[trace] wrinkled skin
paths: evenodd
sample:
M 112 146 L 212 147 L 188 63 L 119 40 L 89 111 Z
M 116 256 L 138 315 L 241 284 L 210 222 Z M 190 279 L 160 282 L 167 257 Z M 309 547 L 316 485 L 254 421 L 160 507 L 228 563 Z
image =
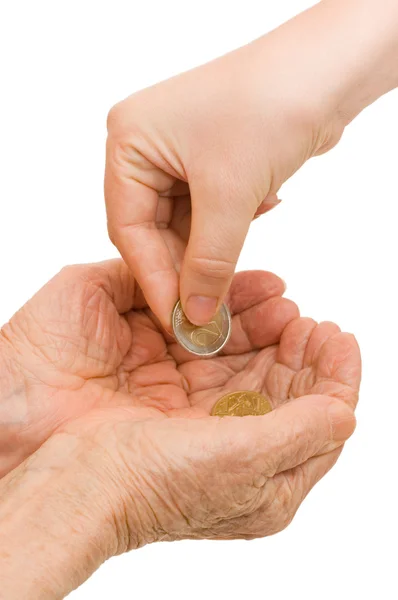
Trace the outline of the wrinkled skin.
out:
M 236 274 L 227 300 L 233 316 L 232 335 L 222 355 L 202 361 L 184 351 L 159 327 L 123 261 L 115 260 L 96 265 L 67 267 L 22 308 L 2 330 L 1 353 L 15 383 L 13 405 L 6 399 L 0 400 L 0 466 L 3 476 L 54 434 L 23 467 L 24 472 L 37 463 L 69 473 L 60 457 L 71 455 L 70 488 L 79 490 L 79 469 L 95 473 L 98 498 L 107 498 L 110 503 L 90 501 L 90 514 L 95 515 L 109 505 L 117 543 L 112 552 L 118 552 L 160 539 L 257 537 L 273 533 L 285 527 L 312 486 L 330 469 L 355 425 L 352 410 L 356 404 L 360 378 L 360 354 L 353 336 L 340 332 L 336 325 L 299 317 L 297 305 L 281 296 L 285 286 L 279 278 L 268 272 L 247 272 Z M 213 404 L 225 393 L 237 389 L 249 389 L 265 393 L 276 410 L 264 417 L 222 418 L 208 417 Z M 47 498 L 50 491 L 44 486 L 36 498 Z M 331 418 L 330 407 L 337 409 L 337 421 Z M 13 472 L 4 481 L 13 483 Z

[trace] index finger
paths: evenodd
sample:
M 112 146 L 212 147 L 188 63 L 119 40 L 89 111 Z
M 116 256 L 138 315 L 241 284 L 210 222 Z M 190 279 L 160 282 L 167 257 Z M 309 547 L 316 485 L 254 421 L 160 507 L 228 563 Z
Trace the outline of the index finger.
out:
M 158 192 L 118 171 L 109 156 L 108 149 L 105 176 L 105 197 L 107 212 L 109 233 L 112 241 L 116 246 L 132 272 L 143 292 L 148 304 L 166 329 L 170 329 L 170 318 L 173 307 L 178 298 L 178 277 L 173 260 L 166 242 L 156 224 L 157 211 L 159 200 Z

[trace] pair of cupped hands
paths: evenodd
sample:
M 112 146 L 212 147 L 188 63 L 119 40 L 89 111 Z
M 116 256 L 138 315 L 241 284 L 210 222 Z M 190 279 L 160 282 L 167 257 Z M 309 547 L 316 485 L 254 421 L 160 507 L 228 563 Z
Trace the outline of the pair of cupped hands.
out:
M 0 539 L 18 540 L 18 553 L 27 558 L 15 568 L 15 579 L 23 562 L 25 573 L 41 571 L 32 558 L 37 552 L 43 565 L 52 565 L 54 551 L 60 555 L 55 574 L 37 579 L 50 589 L 49 598 L 59 597 L 83 581 L 107 557 L 155 541 L 189 538 L 248 539 L 275 533 L 286 526 L 313 485 L 332 467 L 355 426 L 354 414 L 360 378 L 360 357 L 355 338 L 330 322 L 319 323 L 300 316 L 296 303 L 282 297 L 286 284 L 274 274 L 257 270 L 235 274 L 226 300 L 232 313 L 232 337 L 218 357 L 203 360 L 186 352 L 161 325 L 151 311 L 125 262 L 118 259 L 97 264 L 66 267 L 28 302 L 1 330 L 0 345 L 3 389 L 0 404 Z M 262 417 L 210 417 L 210 411 L 217 399 L 227 392 L 242 389 L 259 391 L 271 400 L 274 411 Z M 27 535 L 16 526 L 22 519 Z
M 56 565 L 56 576 L 47 569 L 39 575 L 51 598 L 61 596 L 78 585 L 108 557 L 149 542 L 190 538 L 252 538 L 275 533 L 286 526 L 313 485 L 332 467 L 355 426 L 354 412 L 360 383 L 360 353 L 353 335 L 341 332 L 336 324 L 301 318 L 295 303 L 283 297 L 285 283 L 273 273 L 256 271 L 232 274 L 251 220 L 278 204 L 278 189 L 307 159 L 332 147 L 355 112 L 339 87 L 331 94 L 332 74 L 323 68 L 324 83 L 305 55 L 300 62 L 297 52 L 312 54 L 310 39 L 296 47 L 294 40 L 324 16 L 321 2 L 308 17 L 302 16 L 262 39 L 213 63 L 136 94 L 115 107 L 110 113 L 105 188 L 110 235 L 124 258 L 93 265 L 67 267 L 43 288 L 1 329 L 0 344 L 0 518 L 2 535 L 18 541 L 18 552 L 42 556 L 41 564 Z M 205 361 L 191 355 L 176 343 L 170 331 L 170 313 L 179 295 L 189 318 L 197 324 L 207 322 L 224 299 L 232 313 L 232 335 L 221 354 Z M 269 398 L 274 411 L 262 417 L 210 417 L 216 399 L 233 390 L 256 390 Z M 26 532 L 18 528 L 18 518 L 27 522 Z M 330 31 L 330 14 L 323 20 Z M 30 533 L 37 528 L 37 541 Z M 12 581 L 12 564 L 7 577 Z

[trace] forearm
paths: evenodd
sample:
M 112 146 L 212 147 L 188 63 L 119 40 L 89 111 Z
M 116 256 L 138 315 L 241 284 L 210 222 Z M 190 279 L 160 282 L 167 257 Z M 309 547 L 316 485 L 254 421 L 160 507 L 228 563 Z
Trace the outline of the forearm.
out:
M 82 454 L 79 439 L 66 434 L 60 434 L 49 440 L 38 452 L 0 481 L 0 567 L 1 577 L 0 600 L 21 600 L 34 598 L 38 600 L 55 600 L 64 596 L 83 582 L 105 560 L 117 551 L 117 538 L 115 528 L 107 502 L 108 498 L 99 485 L 90 468 L 81 468 Z
M 260 85 L 264 87 L 267 97 L 273 97 L 280 102 L 287 98 L 291 104 L 317 111 L 320 117 L 328 119 L 340 118 L 346 125 L 363 109 L 384 94 L 398 86 L 398 2 L 394 0 L 324 0 L 318 4 L 297 16 L 269 34 L 249 45 L 246 50 L 247 54 L 248 89 L 252 91 Z M 267 72 L 267 81 L 259 81 L 259 74 Z M 294 73 L 290 70 L 294 60 Z
M 324 62 L 325 72 L 329 78 L 332 90 L 331 101 L 344 120 L 350 121 L 366 107 L 383 95 L 398 86 L 398 2 L 394 0 L 324 0 L 317 8 L 325 24 L 320 33 L 319 47 L 320 51 L 320 63 Z
M 28 410 L 24 377 L 22 375 L 16 355 L 4 334 L 3 330 L 0 330 L 0 478 L 23 460 L 26 455 L 25 450 L 18 437 L 20 432 L 27 420 L 28 414 Z
M 5 328 L 0 330 L 0 426 L 12 424 L 23 420 L 26 415 L 25 387 L 23 378 L 14 352 L 5 335 Z

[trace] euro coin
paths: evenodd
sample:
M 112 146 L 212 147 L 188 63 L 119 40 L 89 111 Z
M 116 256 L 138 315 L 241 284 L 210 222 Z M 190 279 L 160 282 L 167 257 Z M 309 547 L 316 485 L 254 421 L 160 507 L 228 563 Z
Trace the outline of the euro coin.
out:
M 211 415 L 216 416 L 237 416 L 241 417 L 246 416 L 256 416 L 266 414 L 272 410 L 269 400 L 261 394 L 253 391 L 237 391 L 225 395 L 217 401 L 212 410 Z
M 180 345 L 193 354 L 204 357 L 212 356 L 219 352 L 225 345 L 230 337 L 231 329 L 231 318 L 230 313 L 226 305 L 222 304 L 221 308 L 210 323 L 201 326 L 197 326 L 191 323 L 186 316 L 179 300 L 175 305 L 172 316 L 172 325 L 175 336 Z

